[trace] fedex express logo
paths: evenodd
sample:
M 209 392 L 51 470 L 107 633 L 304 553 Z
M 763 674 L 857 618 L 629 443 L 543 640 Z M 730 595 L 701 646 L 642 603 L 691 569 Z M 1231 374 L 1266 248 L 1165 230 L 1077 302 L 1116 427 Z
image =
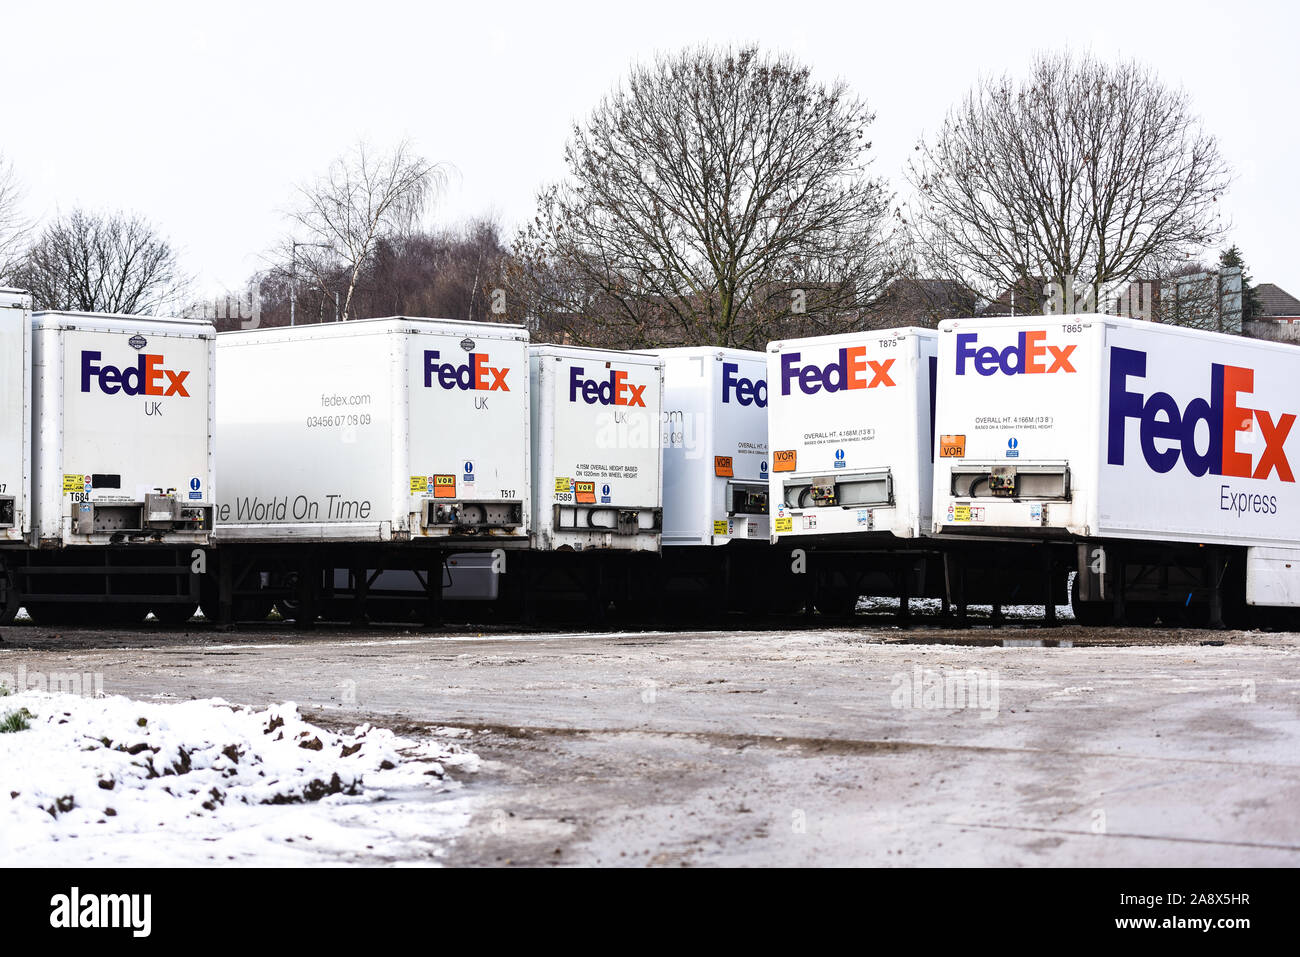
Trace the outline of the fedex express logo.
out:
M 426 388 L 432 388 L 435 378 L 442 389 L 458 389 L 464 391 L 510 391 L 506 379 L 509 368 L 492 367 L 489 354 L 472 352 L 466 356 L 467 362 L 458 366 L 450 362 L 440 362 L 440 351 L 427 349 L 424 354 L 425 361 L 424 382 Z
M 109 364 L 101 364 L 102 352 L 83 350 L 81 354 L 81 392 L 90 393 L 93 381 L 103 393 L 110 395 L 121 393 L 129 396 L 190 397 L 184 383 L 190 374 L 190 370 L 174 371 L 164 367 L 165 358 L 161 355 L 143 354 L 138 355 L 136 365 L 122 368 Z
M 727 405 L 733 396 L 740 405 L 745 406 L 756 405 L 761 408 L 767 407 L 767 382 L 763 379 L 752 380 L 746 377 L 738 376 L 739 367 L 738 363 L 724 363 L 722 381 L 722 402 Z
M 637 385 L 627 381 L 628 372 L 611 370 L 607 380 L 601 382 L 584 378 L 584 368 L 575 366 L 570 368 L 570 377 L 569 402 L 576 402 L 580 393 L 585 404 L 594 404 L 636 407 L 645 407 L 644 396 L 646 385 Z
M 1210 367 L 1209 396 L 1193 398 L 1183 407 L 1167 392 L 1154 392 L 1149 396 L 1129 389 L 1129 380 L 1146 377 L 1147 353 L 1115 346 L 1111 350 L 1109 390 L 1108 464 L 1124 465 L 1126 420 L 1137 419 L 1143 458 L 1156 473 L 1168 473 L 1181 458 L 1186 468 L 1194 477 L 1209 474 L 1266 480 L 1275 470 L 1280 481 L 1295 482 L 1284 448 L 1297 414 L 1281 413 L 1276 420 L 1270 412 L 1241 405 L 1238 394 L 1254 392 L 1254 369 L 1213 363 Z M 1253 432 L 1256 421 L 1265 446 L 1256 463 L 1251 454 L 1237 449 L 1237 435 Z M 1205 422 L 1209 433 L 1208 447 L 1202 453 L 1196 448 L 1195 433 L 1198 423 Z M 1170 445 L 1157 450 L 1157 439 Z
M 1062 373 L 1072 373 L 1076 371 L 1069 358 L 1078 345 L 1053 346 L 1044 342 L 1047 334 L 1045 330 L 1019 332 L 1016 344 L 1000 350 L 993 346 L 978 347 L 978 333 L 958 333 L 957 338 L 956 375 L 965 375 L 968 360 L 980 376 L 989 376 L 1001 371 L 1004 375 Z
M 801 353 L 793 352 L 781 355 L 781 395 L 790 395 L 792 380 L 797 379 L 800 389 L 806 394 L 814 394 L 823 389 L 829 393 L 850 390 L 896 386 L 889 373 L 895 359 L 877 361 L 865 359 L 866 347 L 847 347 L 839 349 L 838 360 L 823 367 L 812 365 L 800 366 Z

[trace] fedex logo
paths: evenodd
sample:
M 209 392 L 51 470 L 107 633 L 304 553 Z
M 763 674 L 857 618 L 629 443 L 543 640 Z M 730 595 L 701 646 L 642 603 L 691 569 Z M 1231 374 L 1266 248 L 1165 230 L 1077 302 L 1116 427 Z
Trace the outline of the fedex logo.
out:
M 185 385 L 190 371 L 173 371 L 163 367 L 164 357 L 160 355 L 139 354 L 136 366 L 121 368 L 111 365 L 100 365 L 102 354 L 97 351 L 81 351 L 81 392 L 89 394 L 93 380 L 103 393 L 110 395 L 121 393 L 131 396 L 169 396 L 190 397 Z
M 425 361 L 424 382 L 426 388 L 432 388 L 435 377 L 442 388 L 466 391 L 510 391 L 506 379 L 509 368 L 491 367 L 489 354 L 469 353 L 465 364 L 456 366 L 449 362 L 439 362 L 440 352 L 436 350 L 426 350 L 424 354 Z
M 722 403 L 729 403 L 733 394 L 740 405 L 745 406 L 756 405 L 761 408 L 767 407 L 767 382 L 763 379 L 754 380 L 738 376 L 739 365 L 735 363 L 723 363 Z
M 592 404 L 645 407 L 644 396 L 646 385 L 637 385 L 627 381 L 628 373 L 624 371 L 611 371 L 607 380 L 600 382 L 583 378 L 584 368 L 575 366 L 570 368 L 570 402 L 576 402 L 580 393 L 585 404 Z
M 848 347 L 839 349 L 839 359 L 823 368 L 815 365 L 800 366 L 801 354 L 796 352 L 781 355 L 781 395 L 790 395 L 792 381 L 797 379 L 800 389 L 806 394 L 814 394 L 823 389 L 829 393 L 841 391 L 896 386 L 889 373 L 895 359 L 877 361 L 865 359 L 866 347 Z M 871 376 L 868 380 L 868 370 Z
M 958 333 L 957 339 L 956 375 L 965 375 L 968 359 L 972 362 L 977 373 L 982 376 L 989 376 L 1001 371 L 1004 375 L 1058 373 L 1072 373 L 1076 371 L 1069 359 L 1078 345 L 1053 346 L 1044 342 L 1047 334 L 1045 330 L 1019 332 L 1016 344 L 1000 350 L 993 346 L 977 347 L 978 333 Z
M 1297 416 L 1292 413 L 1280 414 L 1275 422 L 1271 413 L 1242 405 L 1238 394 L 1253 392 L 1254 369 L 1213 363 L 1210 368 L 1209 396 L 1193 398 L 1183 407 L 1167 392 L 1154 392 L 1148 397 L 1129 388 L 1129 380 L 1146 377 L 1147 353 L 1117 346 L 1112 348 L 1109 387 L 1108 464 L 1124 465 L 1126 420 L 1137 419 L 1143 458 L 1155 473 L 1168 473 L 1181 458 L 1186 468 L 1194 477 L 1209 474 L 1266 480 L 1275 470 L 1280 481 L 1295 482 L 1284 447 Z M 1253 432 L 1256 421 L 1265 446 L 1256 463 L 1250 453 L 1237 449 L 1237 435 Z M 1195 441 L 1196 427 L 1202 421 L 1208 428 L 1209 442 L 1205 452 L 1198 451 Z M 1169 445 L 1158 450 L 1157 439 Z

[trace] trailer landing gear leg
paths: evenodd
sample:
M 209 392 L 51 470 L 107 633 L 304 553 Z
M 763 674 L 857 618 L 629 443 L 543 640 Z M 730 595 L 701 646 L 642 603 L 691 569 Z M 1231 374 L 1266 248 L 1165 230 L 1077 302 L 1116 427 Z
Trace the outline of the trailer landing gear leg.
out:
M 1209 612 L 1207 626 L 1211 629 L 1222 629 L 1226 628 L 1223 617 L 1222 574 L 1221 562 L 1217 553 L 1211 553 L 1207 562 L 1207 570 L 1209 589 Z
M 429 629 L 435 629 L 441 626 L 441 606 L 443 578 L 443 559 L 440 552 L 435 552 L 433 558 L 429 563 L 426 572 L 426 599 L 423 625 Z
M 909 565 L 903 568 L 900 584 L 900 627 L 905 629 L 910 628 L 912 623 L 910 609 L 910 590 L 912 575 L 915 568 Z
M 1112 617 L 1114 626 L 1126 626 L 1126 596 L 1125 591 L 1126 571 L 1125 564 L 1122 558 L 1116 558 L 1112 579 L 1113 601 Z
M 234 614 L 233 575 L 234 553 L 219 555 L 217 575 L 218 581 L 217 614 L 216 627 L 224 631 L 232 630 L 234 623 Z
M 1056 612 L 1056 595 L 1054 591 L 1054 579 L 1055 565 L 1053 557 L 1049 556 L 1046 562 L 1045 583 L 1044 622 L 1047 627 L 1056 627 L 1058 623 Z
M 944 555 L 945 587 L 944 609 L 946 615 L 949 610 L 949 595 L 954 597 L 957 609 L 956 622 L 949 622 L 954 628 L 963 629 L 969 627 L 967 613 L 966 580 L 964 564 L 960 555 L 949 553 Z
M 314 556 L 310 556 L 304 559 L 300 567 L 298 583 L 298 595 L 299 611 L 295 624 L 298 629 L 309 630 L 314 629 L 319 610 L 318 601 L 322 571 Z
M 353 593 L 351 624 L 355 627 L 363 626 L 366 622 L 366 611 L 369 583 L 368 570 L 364 568 L 352 568 L 350 574 L 352 579 Z

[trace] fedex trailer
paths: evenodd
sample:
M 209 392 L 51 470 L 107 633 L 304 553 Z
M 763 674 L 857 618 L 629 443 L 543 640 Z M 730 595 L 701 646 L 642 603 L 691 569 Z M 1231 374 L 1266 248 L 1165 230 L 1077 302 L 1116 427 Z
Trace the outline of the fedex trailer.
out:
M 188 619 L 197 602 L 199 565 L 213 525 L 213 326 L 198 321 L 64 312 L 36 312 L 30 316 L 30 372 L 8 370 L 3 378 L 23 389 L 30 380 L 30 418 L 21 411 L 18 420 L 31 422 L 31 468 L 30 549 L 9 556 L 7 577 L 33 618 L 43 621 L 140 620 L 151 610 L 162 619 Z M 2 320 L 5 334 L 22 355 L 28 341 L 13 325 L 11 317 L 25 312 L 25 300 L 12 298 Z M 14 431 L 6 416 L 6 449 L 15 447 Z
M 852 537 L 858 540 L 913 540 L 930 535 L 930 486 L 932 470 L 932 408 L 937 334 L 932 330 L 905 328 L 770 343 L 768 349 L 770 484 L 773 541 Z
M 519 610 L 527 618 L 581 615 L 600 622 L 611 603 L 626 608 L 651 596 L 654 566 L 660 547 L 663 511 L 662 454 L 658 433 L 663 391 L 663 363 L 655 357 L 630 352 L 551 345 L 534 345 L 529 356 L 531 415 L 530 445 L 532 502 L 531 549 L 511 566 L 520 568 L 503 579 L 503 607 Z
M 573 550 L 606 549 L 655 552 L 659 548 L 663 514 L 663 462 L 658 434 L 663 391 L 663 362 L 652 356 L 608 350 L 541 345 L 530 348 L 530 370 L 533 513 L 533 548 L 541 550 Z
M 769 475 L 771 542 L 790 548 L 812 548 L 815 604 L 824 611 L 851 612 L 860 594 L 899 594 L 906 614 L 908 597 L 936 589 L 931 537 L 932 418 L 937 332 L 918 328 L 903 328 L 771 342 L 767 351 Z
M 1293 428 L 1299 408 L 1300 352 L 1293 346 L 1097 314 L 951 320 L 940 325 L 934 530 L 946 536 L 1064 543 L 1077 570 L 1073 599 L 1081 621 L 1162 619 L 1218 622 L 1253 607 L 1300 608 L 1300 495 L 1292 465 L 1300 451 Z
M 767 435 L 768 392 L 765 353 L 733 349 L 707 348 L 679 348 L 654 351 L 664 362 L 664 405 L 661 428 L 664 462 L 664 546 L 722 546 L 734 542 L 769 542 Z
M 204 603 L 217 618 L 258 617 L 274 596 L 290 614 L 309 619 L 324 601 L 336 600 L 335 568 L 349 569 L 353 582 L 344 597 L 362 604 L 385 569 L 417 570 L 431 601 L 435 603 L 449 550 L 527 547 L 530 511 L 528 335 L 515 325 L 399 317 L 224 333 L 218 338 L 217 367 L 223 386 L 217 400 L 217 441 L 221 471 L 216 537 L 221 547 L 223 577 Z
M 31 528 L 30 482 L 31 478 L 31 329 L 29 296 L 18 290 L 0 289 L 0 547 L 26 544 Z M 5 587 L 5 580 L 0 575 L 0 589 Z M 0 598 L 0 607 L 4 607 L 4 600 Z

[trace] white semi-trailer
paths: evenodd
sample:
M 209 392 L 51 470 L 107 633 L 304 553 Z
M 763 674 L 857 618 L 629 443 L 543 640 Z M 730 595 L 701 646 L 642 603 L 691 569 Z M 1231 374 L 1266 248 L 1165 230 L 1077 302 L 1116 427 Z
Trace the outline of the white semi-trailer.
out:
M 814 582 L 815 604 L 824 611 L 850 612 L 862 594 L 898 594 L 906 613 L 908 596 L 938 592 L 941 576 L 931 540 L 932 413 L 937 332 L 918 328 L 901 328 L 771 342 L 767 351 L 770 541 L 786 548 L 814 548 L 816 557 L 805 580 Z
M 533 512 L 533 548 L 543 551 L 605 549 L 654 552 L 659 549 L 663 510 L 663 463 L 659 429 L 663 392 L 663 362 L 653 356 L 599 349 L 538 345 L 530 349 L 530 378 Z
M 768 394 L 765 353 L 734 349 L 696 347 L 658 350 L 653 353 L 664 360 L 664 402 L 661 431 L 664 461 L 664 547 L 721 545 L 736 541 L 769 541 L 767 453 Z
M 31 470 L 31 343 L 30 298 L 20 290 L 0 289 L 0 546 L 25 544 L 29 538 L 31 526 L 30 482 Z M 5 588 L 6 582 L 0 576 L 0 589 Z
M 223 384 L 217 399 L 217 429 L 222 481 L 217 519 L 219 541 L 333 541 L 396 542 L 431 540 L 526 541 L 529 509 L 527 332 L 517 326 L 421 319 L 393 318 L 223 333 L 218 340 L 218 371 Z
M 1076 613 L 1084 620 L 1186 617 L 1214 621 L 1250 606 L 1300 608 L 1300 497 L 1293 466 L 1300 454 L 1300 437 L 1293 428 L 1300 408 L 1300 351 L 1292 346 L 1096 314 L 949 320 L 940 325 L 934 530 L 946 536 L 1067 542 L 1077 546 Z
M 263 615 L 273 597 L 287 613 L 310 619 L 341 593 L 359 609 L 395 580 L 383 570 L 415 570 L 432 609 L 437 601 L 449 550 L 527 547 L 530 524 L 528 331 L 513 325 L 398 317 L 223 333 L 218 340 L 217 434 L 221 479 L 216 538 L 221 548 L 220 574 L 205 598 L 205 609 L 220 620 Z M 350 588 L 336 589 L 336 568 L 350 572 Z
M 773 541 L 852 536 L 857 541 L 913 540 L 930 534 L 934 365 L 938 335 L 932 330 L 905 328 L 774 342 L 768 346 L 770 490 Z
M 26 298 L 10 295 L 1 321 L 16 350 L 30 357 L 30 369 L 6 371 L 6 405 L 30 387 L 28 409 L 18 411 L 16 421 L 31 423 L 30 514 L 24 516 L 19 535 L 31 548 L 6 555 L 10 616 L 19 600 L 39 621 L 102 621 L 142 619 L 151 609 L 162 619 L 188 619 L 197 602 L 203 547 L 208 544 L 213 522 L 213 326 L 198 321 L 64 312 L 30 313 L 30 341 L 16 327 L 11 317 L 26 314 Z M 16 447 L 17 437 L 7 420 L 4 447 Z

